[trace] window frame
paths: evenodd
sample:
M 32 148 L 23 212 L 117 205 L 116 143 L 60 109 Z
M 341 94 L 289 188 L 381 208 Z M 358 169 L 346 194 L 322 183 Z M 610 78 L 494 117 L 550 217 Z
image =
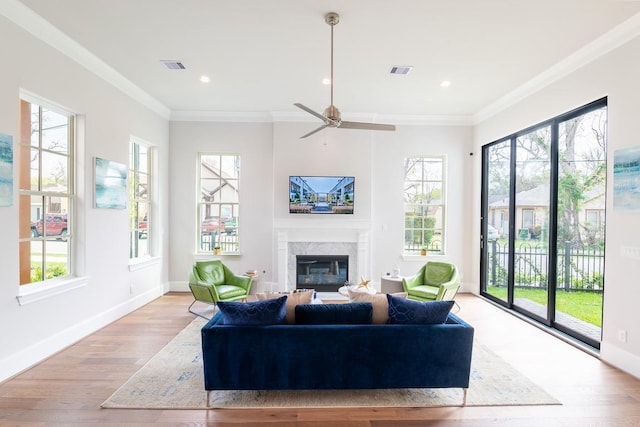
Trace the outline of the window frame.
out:
M 240 215 L 241 157 L 240 153 L 224 152 L 198 152 L 197 157 L 197 180 L 195 216 L 196 224 L 196 238 L 195 245 L 197 254 L 208 254 L 212 252 L 216 255 L 240 255 L 241 248 L 240 239 Z M 206 157 L 218 157 L 218 165 L 227 164 L 228 161 L 233 163 L 233 172 L 226 178 L 220 173 L 216 174 L 210 164 L 208 168 L 212 173 L 211 177 L 203 177 L 204 164 L 202 160 Z M 210 193 L 213 200 L 204 200 L 203 194 L 206 193 L 203 183 L 207 181 L 216 181 L 220 181 L 220 185 L 215 186 L 216 191 Z M 235 190 L 235 196 L 228 199 L 222 191 L 225 187 Z M 203 222 L 208 219 L 212 220 L 209 225 L 213 230 L 203 233 Z M 219 192 L 221 199 L 215 200 L 215 194 Z M 234 225 L 229 225 L 231 219 L 235 219 Z M 224 168 L 220 165 L 218 170 Z M 227 212 L 230 216 L 224 216 Z
M 18 210 L 20 227 L 19 242 L 20 277 L 18 283 L 18 300 L 21 305 L 83 285 L 87 281 L 76 276 L 76 259 L 75 240 L 76 223 L 75 219 L 76 191 L 76 178 L 77 172 L 75 155 L 78 141 L 78 118 L 76 114 L 47 101 L 21 91 L 19 98 L 20 115 L 17 166 L 19 179 L 18 190 L 19 206 Z M 66 150 L 56 150 L 43 145 L 43 132 L 50 129 L 43 127 L 43 112 L 51 112 L 66 119 Z M 65 190 L 58 191 L 43 188 L 44 175 L 47 171 L 43 167 L 43 155 L 47 153 L 54 156 L 64 156 L 66 159 Z M 52 249 L 47 251 L 48 243 L 64 242 L 66 246 L 66 273 L 48 278 L 46 269 L 48 254 L 57 253 Z M 33 245 L 34 241 L 41 245 L 42 254 L 41 269 L 42 280 L 32 281 Z M 61 229 L 59 235 L 46 235 L 46 220 L 49 216 L 53 217 L 66 216 L 66 229 Z M 33 197 L 42 198 L 42 205 L 35 222 L 41 221 L 41 226 L 35 234 L 32 218 Z M 37 188 L 33 189 L 32 164 L 31 160 L 34 150 L 38 153 Z M 51 204 L 52 197 L 64 200 L 57 212 L 52 212 L 47 209 Z M 34 133 L 33 110 L 36 106 L 38 125 Z M 24 210 L 25 198 L 28 198 L 28 212 Z M 33 136 L 37 133 L 37 145 L 33 145 Z M 23 266 L 27 261 L 29 265 L 28 272 Z M 22 168 L 29 167 L 28 175 Z M 66 204 L 66 210 L 61 211 Z M 28 261 L 23 258 L 28 255 Z M 27 282 L 25 274 L 29 275 Z M 24 129 L 28 124 L 29 130 Z
M 129 144 L 129 162 L 128 166 L 129 180 L 129 213 L 130 217 L 129 228 L 129 262 L 133 263 L 151 258 L 153 254 L 154 214 L 153 213 L 154 199 L 153 194 L 155 173 L 154 168 L 154 153 L 153 146 L 145 141 L 135 137 L 131 137 Z M 146 199 L 139 198 L 135 187 L 139 180 L 140 175 L 146 175 Z M 146 236 L 147 253 L 142 255 L 139 252 L 139 246 L 134 247 L 134 236 L 137 235 L 136 242 L 141 240 L 140 236 L 143 232 Z M 132 163 L 139 159 L 139 148 L 144 148 L 146 151 L 146 172 L 142 172 L 138 161 L 134 166 Z M 146 220 L 143 219 L 144 223 L 144 233 L 142 224 L 134 213 L 136 207 L 138 207 L 142 204 L 146 205 Z M 135 154 L 133 151 L 135 147 L 139 147 Z
M 426 254 L 420 250 L 425 246 L 429 254 L 446 255 L 446 193 L 447 155 L 414 155 L 404 157 L 405 175 L 403 183 L 403 256 L 414 256 Z M 426 203 L 407 203 L 407 188 L 412 183 L 419 184 L 420 188 L 424 189 L 434 184 L 440 187 L 440 197 Z M 412 228 L 407 228 L 409 206 L 413 206 L 413 212 L 426 211 L 424 218 L 435 217 L 433 227 L 428 227 L 423 223 L 422 227 Z M 420 161 L 423 165 L 421 169 L 421 179 L 408 179 L 408 166 L 411 161 Z M 425 165 L 436 162 L 440 163 L 440 174 L 439 179 L 428 176 L 425 172 Z M 421 229 L 420 244 L 407 245 L 407 233 Z M 424 246 L 424 241 L 429 230 L 433 231 L 429 243 Z M 428 211 L 433 209 L 440 214 L 430 215 Z M 423 201 L 428 193 L 421 191 Z M 437 223 L 440 217 L 441 223 Z

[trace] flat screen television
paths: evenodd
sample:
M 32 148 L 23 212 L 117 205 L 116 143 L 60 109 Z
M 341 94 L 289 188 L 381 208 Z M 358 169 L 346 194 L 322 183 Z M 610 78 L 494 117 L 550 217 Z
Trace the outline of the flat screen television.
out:
M 353 214 L 354 210 L 355 194 L 354 189 L 355 177 L 351 176 L 289 176 L 289 213 L 298 215 L 317 214 Z

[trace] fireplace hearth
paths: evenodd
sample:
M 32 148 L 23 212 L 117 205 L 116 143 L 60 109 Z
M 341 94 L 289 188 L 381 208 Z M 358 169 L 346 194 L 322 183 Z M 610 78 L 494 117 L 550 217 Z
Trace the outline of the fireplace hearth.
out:
M 349 274 L 349 255 L 296 255 L 296 288 L 300 289 L 304 288 L 308 289 L 312 288 L 319 292 L 335 292 L 348 280 Z

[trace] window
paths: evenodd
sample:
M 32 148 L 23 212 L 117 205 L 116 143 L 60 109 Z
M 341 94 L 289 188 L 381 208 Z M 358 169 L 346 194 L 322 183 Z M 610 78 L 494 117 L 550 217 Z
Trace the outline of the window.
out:
M 405 232 L 404 253 L 410 255 L 417 255 L 424 248 L 433 253 L 444 254 L 444 212 L 445 208 L 444 201 L 444 178 L 445 170 L 444 157 L 413 157 L 405 159 L 404 206 L 405 223 L 404 228 Z
M 71 275 L 71 253 L 73 234 L 73 222 L 74 162 L 73 158 L 74 140 L 74 115 L 21 99 L 19 113 L 20 137 L 18 159 L 19 193 L 19 245 L 20 285 L 46 281 L 50 279 Z
M 130 144 L 129 169 L 129 185 L 130 229 L 130 259 L 146 257 L 150 255 L 150 247 L 149 242 L 152 229 L 151 212 L 151 198 L 150 183 L 152 182 L 151 171 L 151 157 L 150 148 L 132 140 Z
M 198 229 L 198 248 L 200 252 L 210 252 L 217 248 L 222 254 L 232 254 L 239 253 L 239 246 L 238 239 L 240 234 L 239 221 L 239 190 L 240 156 L 236 155 L 216 154 L 199 154 L 199 168 L 198 215 L 197 219 Z

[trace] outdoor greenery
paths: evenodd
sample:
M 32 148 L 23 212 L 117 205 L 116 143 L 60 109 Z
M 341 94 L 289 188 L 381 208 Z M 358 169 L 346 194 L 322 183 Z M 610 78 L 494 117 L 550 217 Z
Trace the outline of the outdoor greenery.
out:
M 556 310 L 569 315 L 598 327 L 602 327 L 602 295 L 598 292 L 572 291 L 568 292 L 557 289 L 556 296 Z M 517 298 L 527 299 L 542 305 L 547 305 L 547 293 L 546 289 L 527 288 L 516 288 Z M 495 297 L 507 300 L 507 287 L 488 287 L 487 292 Z
M 55 277 L 63 276 L 67 274 L 66 263 L 49 263 L 49 268 L 46 275 L 46 278 L 43 278 L 43 273 L 41 267 L 32 265 L 31 274 L 31 283 L 39 282 L 39 281 L 51 279 Z

